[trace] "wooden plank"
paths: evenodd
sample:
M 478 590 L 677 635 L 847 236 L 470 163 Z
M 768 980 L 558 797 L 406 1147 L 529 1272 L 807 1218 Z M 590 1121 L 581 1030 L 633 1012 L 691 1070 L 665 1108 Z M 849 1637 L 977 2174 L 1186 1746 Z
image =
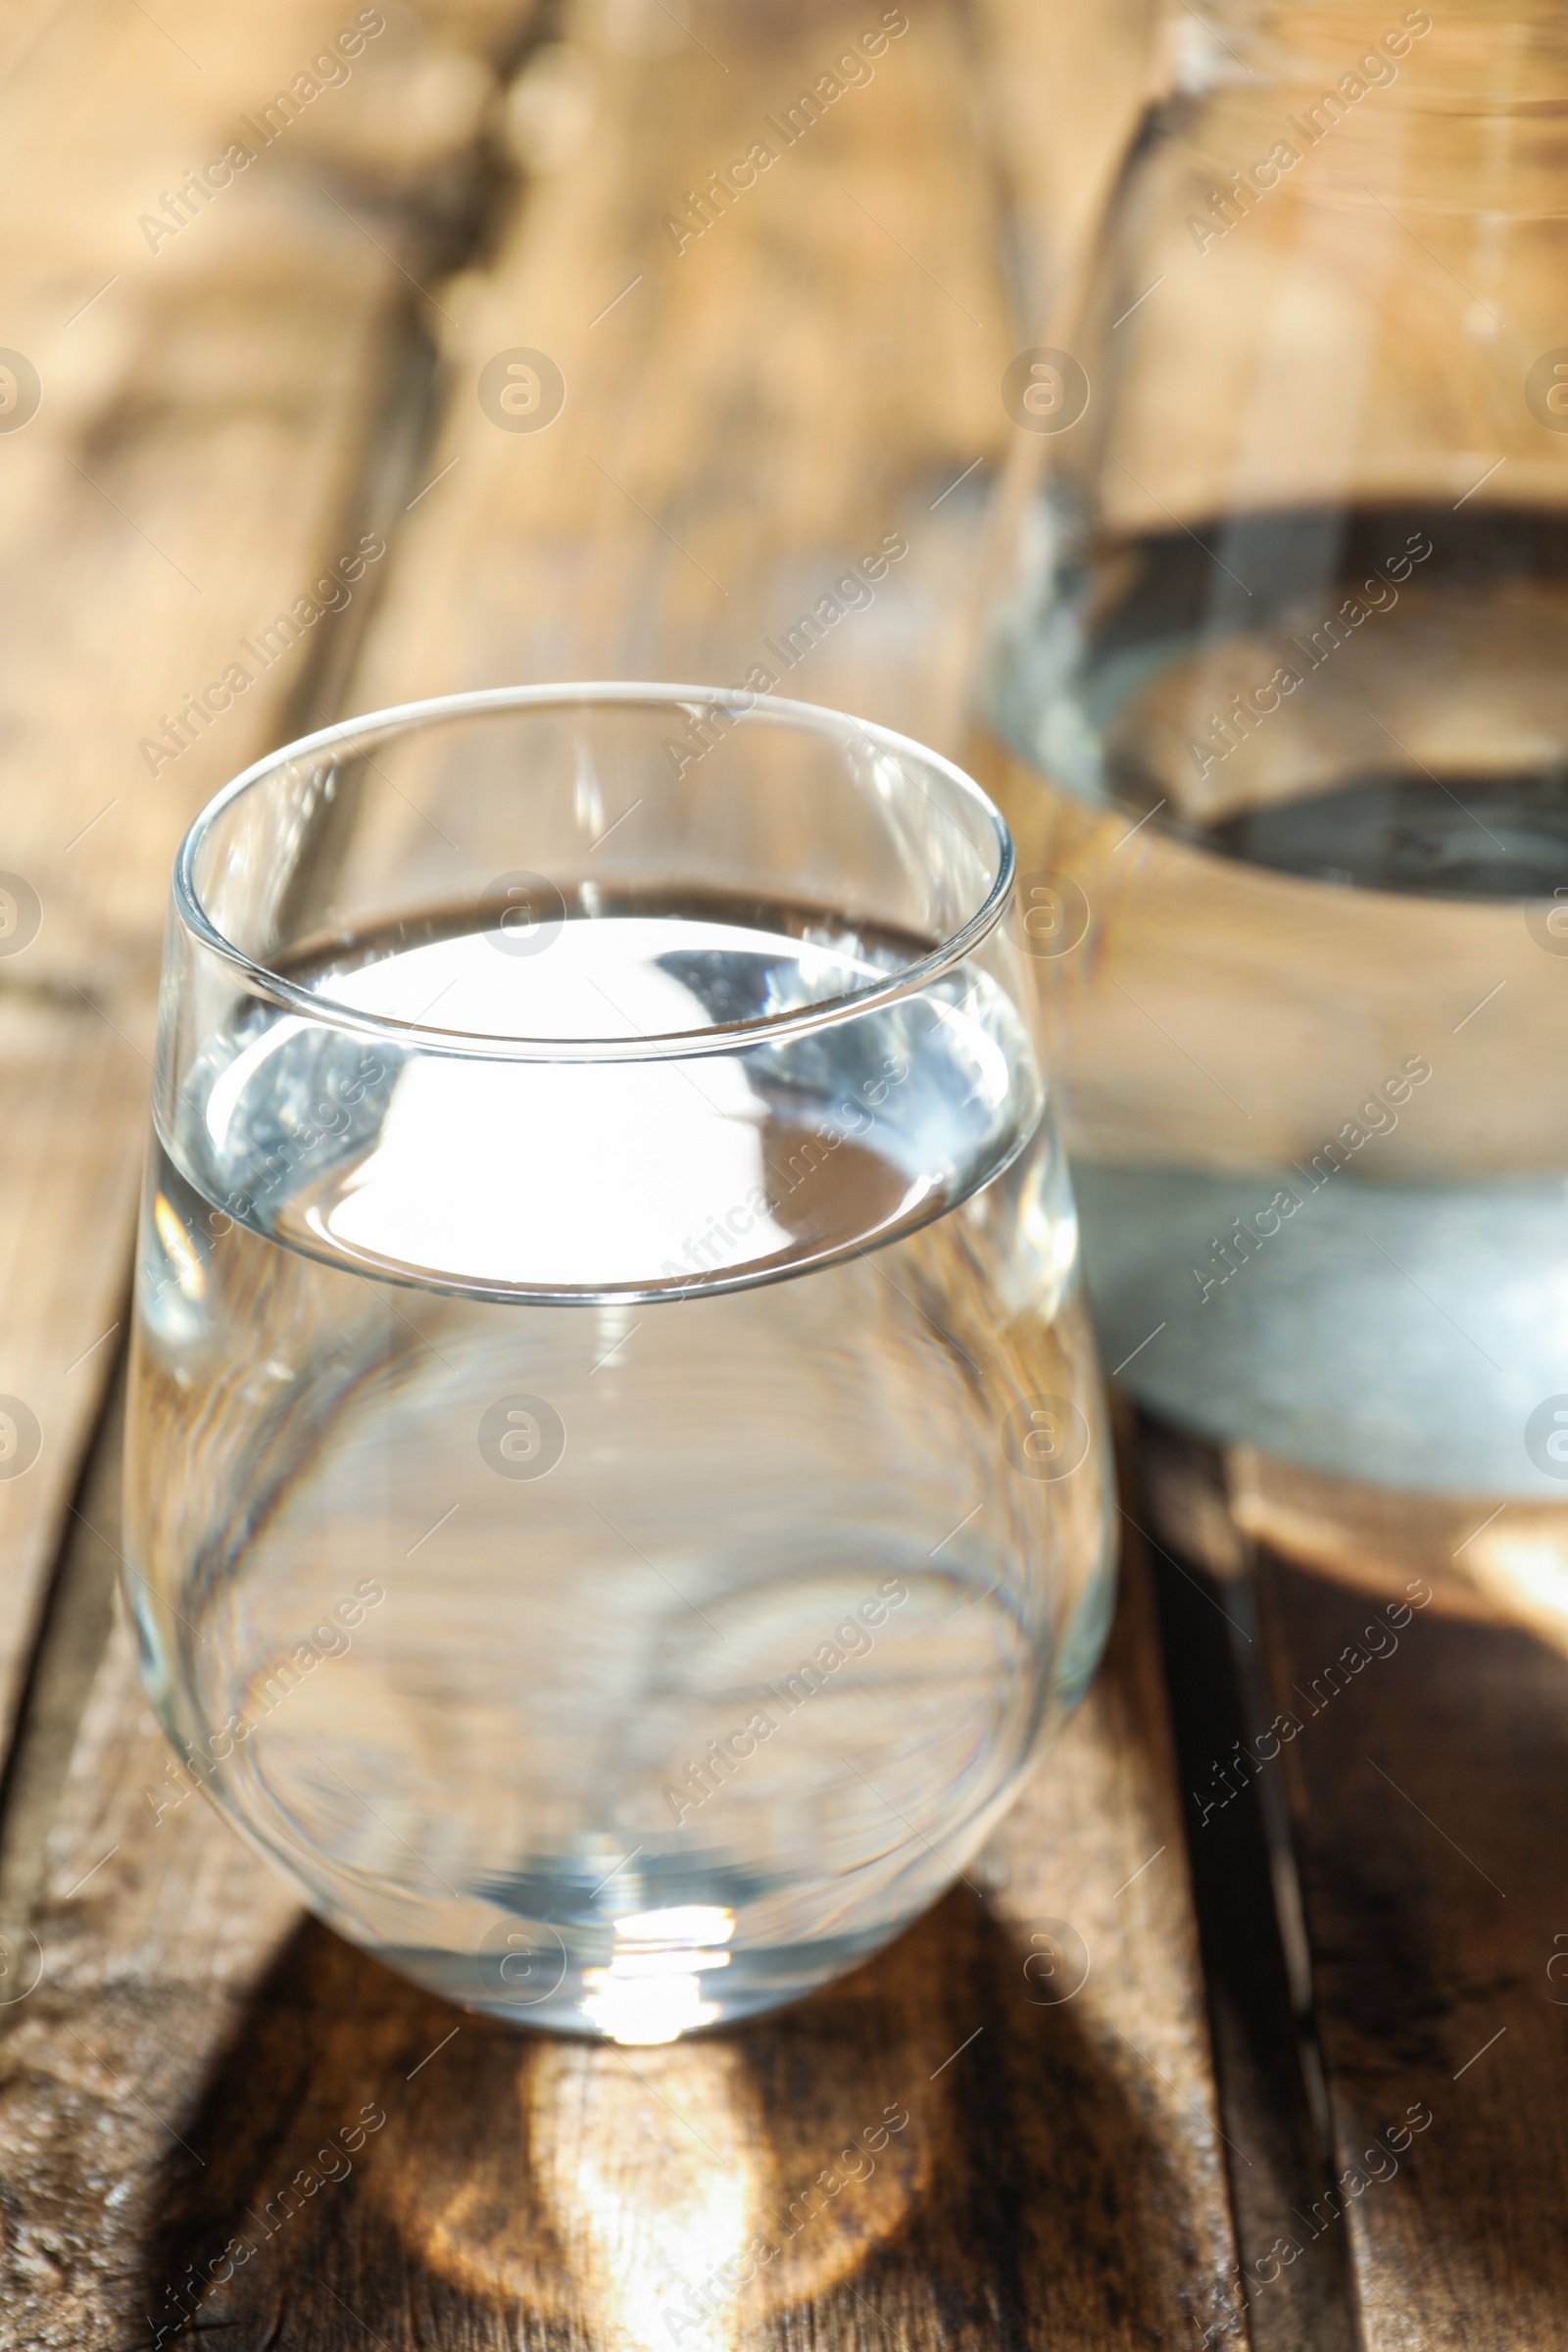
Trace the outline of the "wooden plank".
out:
M 332 118 L 300 119 L 264 149 L 254 112 L 336 28 L 341 10 L 317 0 L 220 21 L 189 3 L 156 24 L 106 0 L 56 19 L 0 103 L 0 133 L 12 161 L 0 192 L 7 331 L 40 377 L 40 405 L 30 424 L 0 439 L 7 496 L 0 516 L 0 585 L 10 619 L 1 682 L 11 742 L 45 788 L 7 793 L 7 858 L 42 902 L 41 931 L 12 971 L 31 983 L 63 977 L 100 991 L 155 976 L 171 850 L 192 811 L 274 731 L 309 661 L 367 592 L 344 585 L 333 610 L 312 622 L 293 610 L 341 555 L 364 424 L 388 363 L 382 339 L 409 281 L 334 191 L 318 144 Z M 259 148 L 247 170 L 150 252 L 145 229 L 182 160 L 220 150 L 226 132 Z M 74 202 L 57 217 L 36 202 L 41 181 L 69 180 Z M 297 635 L 247 653 L 280 611 L 293 614 Z M 229 665 L 252 673 L 219 710 Z M 212 690 L 212 707 L 192 717 L 184 698 Z M 350 106 L 355 83 L 313 104 Z M 370 49 L 359 63 L 362 79 L 384 63 Z
M 124 1333 L 126 1278 L 141 1122 L 149 1075 L 141 1056 L 81 1006 L 72 1009 L 0 992 L 0 1408 L 7 1447 L 0 1468 L 0 1555 L 6 1567 L 0 1616 L 0 1735 L 11 1722 L 30 1653 L 37 1610 L 61 1538 L 81 1456 Z
M 983 2346 L 998 2339 L 1119 2348 L 1232 2331 L 1230 2244 L 1186 1888 L 1142 1563 L 1137 1560 L 1105 1673 L 985 1859 L 986 1902 L 961 1886 L 883 1957 L 803 2007 L 736 2034 L 650 2052 L 542 2039 L 450 2010 L 310 1922 L 175 1771 L 141 1697 L 122 1632 L 100 1678 L 49 1856 L 49 1898 L 36 1922 L 43 1973 L 0 2053 L 6 2212 L 0 2342 L 45 2349 L 132 2339 L 191 2313 L 239 2341 L 510 2344 L 524 2338 L 660 2349 L 673 2339 L 664 2321 L 760 2229 L 779 2240 L 778 2268 L 737 2293 L 713 2289 L 711 2316 L 678 2340 L 726 2345 L 780 2341 L 808 2307 L 823 2340 Z M 873 2171 L 786 2243 L 787 2208 L 892 2107 L 906 2116 Z M 345 2162 L 318 2151 L 368 2112 L 386 2120 Z M 299 2212 L 279 2193 L 300 2176 L 323 2181 Z
M 26 1692 L 22 1726 L 6 1765 L 0 1841 L 0 1936 L 14 1939 L 36 1906 L 44 1882 L 48 1839 L 69 1775 L 81 1720 L 115 1622 L 121 1560 L 119 1547 L 123 1418 L 123 1358 L 74 1499 Z M 10 1966 L 0 1987 L 8 2006 L 21 1982 Z
M 1229 2230 L 1194 1941 L 1146 1593 L 1135 1566 L 1109 1670 L 1005 1827 L 985 1904 L 962 1887 L 882 1960 L 796 2012 L 734 2034 L 646 2054 L 522 2038 L 441 2007 L 309 1923 L 206 1807 L 147 1800 L 166 1765 L 118 1644 L 100 1676 L 52 1850 L 40 1933 L 46 1971 L 3 2049 L 12 2307 L 0 2343 L 74 2344 L 192 2315 L 248 2342 L 650 2345 L 821 2340 L 1142 2346 L 1237 2332 Z M 365 704 L 504 677 L 628 672 L 736 676 L 871 543 L 898 532 L 909 545 L 871 605 L 853 604 L 790 672 L 790 686 L 950 742 L 960 732 L 966 587 L 979 558 L 975 486 L 1004 428 L 995 390 L 1013 339 L 992 253 L 994 201 L 966 108 L 973 73 L 956 11 L 926 11 L 739 202 L 678 252 L 662 219 L 832 63 L 861 20 L 755 9 L 702 18 L 699 36 L 666 50 L 649 8 L 572 15 L 565 43 L 508 112 L 546 175 L 486 274 L 441 290 L 454 399 L 355 698 Z M 738 2230 L 796 2194 L 891 2105 L 908 2116 L 858 2185 L 844 2187 L 755 2291 L 715 2289 L 691 2331 L 663 2321 L 736 2250 Z M 550 353 L 568 388 L 560 419 L 538 434 L 503 431 L 477 398 L 482 367 L 521 343 Z M 280 2229 L 276 2193 L 299 2173 L 321 2184 Z M 382 2114 L 342 2164 L 318 2150 Z
M 411 290 L 388 242 L 418 258 L 397 221 L 370 234 L 334 198 L 330 114 L 288 124 L 240 178 L 151 248 L 138 220 L 348 24 L 352 13 L 318 0 L 213 17 L 193 4 L 147 14 L 88 0 L 49 21 L 0 98 L 0 316 L 41 379 L 41 406 L 24 428 L 0 436 L 0 722 L 9 755 L 0 781 L 0 855 L 20 915 L 0 959 L 0 1094 L 10 1111 L 0 1138 L 0 1393 L 19 1398 L 35 1463 L 0 1483 L 0 1747 L 2 1751 L 83 1447 L 120 1344 L 132 1194 L 142 1147 L 157 963 L 169 866 L 181 828 L 220 780 L 282 735 L 359 618 L 376 574 L 315 599 L 311 589 L 375 518 L 365 427 L 381 413 Z M 312 103 L 348 109 L 379 76 L 402 92 L 403 117 L 454 74 L 452 52 L 412 26 L 364 51 L 351 82 Z M 268 659 L 244 648 L 301 597 L 321 613 Z M 351 202 L 379 201 L 378 153 L 362 128 L 353 133 Z M 237 662 L 250 682 L 204 724 L 178 713 Z M 448 171 L 461 112 L 449 102 L 445 129 L 425 140 L 424 170 Z M 478 38 L 499 39 L 499 19 L 470 13 Z M 490 72 L 472 55 L 466 64 L 482 99 Z
M 492 273 L 454 288 L 446 346 L 456 396 L 363 686 L 368 703 L 513 678 L 618 675 L 738 680 L 760 664 L 786 694 L 849 706 L 927 740 L 956 743 L 961 731 L 982 485 L 1008 430 L 997 388 L 1012 348 L 1000 276 L 973 264 L 995 242 L 993 189 L 976 147 L 953 120 L 953 87 L 970 78 L 962 39 L 942 10 L 896 37 L 791 145 L 782 115 L 879 12 L 756 28 L 730 14 L 667 54 L 627 56 L 577 16 L 575 74 L 553 68 L 534 124 L 572 88 L 582 111 L 546 141 L 555 166 L 519 216 Z M 564 381 L 564 407 L 544 430 L 501 430 L 480 403 L 482 369 L 521 340 L 545 353 Z M 893 534 L 908 543 L 879 582 L 849 590 L 840 617 L 815 620 L 816 643 L 793 662 L 783 634 L 829 600 L 850 564 Z M 778 158 L 701 231 L 687 195 L 760 140 Z
M 1151 0 L 1105 0 L 1098 7 L 1039 8 L 1023 0 L 978 0 L 975 24 L 991 131 L 990 158 L 1004 184 L 1007 218 L 1007 246 L 1020 344 L 1026 347 L 1049 340 L 1048 323 L 1070 284 L 1074 269 L 1094 267 L 1104 203 L 1154 86 L 1168 70 L 1157 6 Z
M 1157 1539 L 1156 1579 L 1167 1688 L 1184 1796 L 1183 1811 L 1224 2127 L 1248 2328 L 1254 2352 L 1351 2352 L 1357 2337 L 1347 2247 L 1327 2232 L 1282 2269 L 1276 2242 L 1330 2185 L 1330 2128 L 1311 2018 L 1310 1974 L 1281 1788 L 1222 1770 L 1271 1712 L 1262 1701 L 1261 1637 L 1247 1546 L 1229 1514 L 1219 1456 L 1141 1419 L 1136 1432 L 1141 1521 Z
M 1568 2046 L 1556 2010 L 1568 2003 L 1568 1939 L 1559 1902 L 1568 1680 L 1559 1623 L 1524 1624 L 1523 1583 L 1466 1579 L 1451 1559 L 1451 1498 L 1381 1497 L 1262 1457 L 1230 1456 L 1155 1432 L 1150 1505 L 1160 1539 L 1214 1575 L 1213 1594 L 1256 1639 L 1236 1686 L 1235 1723 L 1216 1705 L 1184 1755 L 1194 1845 L 1225 1839 L 1249 1808 L 1269 1826 L 1280 1938 L 1298 1950 L 1300 2018 L 1321 2062 L 1329 2144 L 1319 2180 L 1280 2212 L 1274 2243 L 1244 2248 L 1254 2330 L 1294 2296 L 1303 2273 L 1327 2263 L 1349 2269 L 1366 2352 L 1444 2352 L 1464 2345 L 1544 2346 L 1559 2339 L 1565 2256 L 1551 2202 L 1563 2166 Z M 1518 1540 L 1524 1552 L 1543 1544 L 1533 1516 Z
M 1560 2342 L 1568 2262 L 1555 2205 L 1568 2158 L 1567 1948 L 1559 1863 L 1568 1827 L 1568 1664 L 1520 1629 L 1464 1622 L 1420 1599 L 1432 1586 L 1416 1577 L 1400 1610 L 1274 1561 L 1264 1574 L 1276 1703 L 1302 1723 L 1283 1751 L 1313 1954 L 1316 2003 L 1337 2138 L 1338 2196 L 1291 2224 L 1294 2240 L 1345 2231 L 1353 2258 L 1366 2352 L 1439 2352 L 1495 2342 L 1527 2352 Z

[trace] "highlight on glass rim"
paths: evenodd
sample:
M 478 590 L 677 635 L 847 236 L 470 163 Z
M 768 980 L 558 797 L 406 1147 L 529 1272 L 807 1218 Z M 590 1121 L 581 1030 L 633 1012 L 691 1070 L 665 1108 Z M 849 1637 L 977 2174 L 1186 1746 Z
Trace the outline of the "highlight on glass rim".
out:
M 0 30 L 0 2349 L 564 2342 L 598 2352 L 1013 2343 L 1367 2352 L 1557 2342 L 1568 1817 L 1568 363 L 1565 25 L 1544 0 L 750 5 L 728 0 L 18 2 Z

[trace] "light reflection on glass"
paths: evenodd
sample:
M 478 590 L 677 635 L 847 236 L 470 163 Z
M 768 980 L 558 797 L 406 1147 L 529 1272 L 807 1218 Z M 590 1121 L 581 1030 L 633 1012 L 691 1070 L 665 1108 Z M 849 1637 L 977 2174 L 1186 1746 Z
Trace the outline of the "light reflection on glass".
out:
M 722 1946 L 733 1934 L 735 1921 L 728 1907 L 687 1906 L 628 1916 L 615 1923 L 615 1943 L 609 1966 L 584 1972 L 590 1990 L 582 2005 L 585 2014 L 616 2042 L 631 2046 L 669 2042 L 694 2028 L 717 2021 L 719 2005 L 703 2000 L 702 1971 L 728 1966 L 730 1955 Z

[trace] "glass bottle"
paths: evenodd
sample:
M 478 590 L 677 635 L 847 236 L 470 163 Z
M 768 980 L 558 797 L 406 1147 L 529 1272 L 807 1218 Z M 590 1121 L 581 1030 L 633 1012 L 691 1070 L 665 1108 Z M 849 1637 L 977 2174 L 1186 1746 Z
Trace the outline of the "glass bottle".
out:
M 1568 83 L 1568 23 L 1530 0 L 1478 0 L 1443 17 L 1390 0 L 1205 0 L 1169 27 L 1167 88 L 1145 116 L 1078 286 L 1003 383 L 1018 438 L 1001 512 L 1007 558 L 985 661 L 975 764 L 1018 838 L 1023 910 L 1067 1100 L 1067 1132 L 1104 1356 L 1137 1397 L 1177 1424 L 1339 1475 L 1404 1489 L 1560 1500 L 1568 1467 L 1568 174 L 1559 124 Z

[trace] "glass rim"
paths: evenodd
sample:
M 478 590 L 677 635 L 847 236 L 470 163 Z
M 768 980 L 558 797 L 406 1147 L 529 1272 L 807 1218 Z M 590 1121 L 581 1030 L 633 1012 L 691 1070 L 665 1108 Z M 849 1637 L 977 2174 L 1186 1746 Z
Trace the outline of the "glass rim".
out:
M 826 1029 L 921 993 L 967 959 L 1003 920 L 1016 877 L 1016 851 L 1006 820 L 985 790 L 958 765 L 911 738 L 835 709 L 747 690 L 647 681 L 571 681 L 488 688 L 409 702 L 338 721 L 268 754 L 222 786 L 191 821 L 176 852 L 172 884 L 173 909 L 185 930 L 251 991 L 323 1026 L 397 1044 L 474 1058 L 536 1061 L 645 1061 L 736 1052 Z M 220 931 L 201 903 L 194 863 L 212 828 L 245 793 L 301 760 L 454 719 L 517 710 L 692 706 L 843 741 L 853 738 L 918 763 L 941 776 L 990 828 L 997 855 L 997 873 L 981 906 L 961 926 L 918 958 L 872 986 L 806 1007 L 689 1030 L 604 1038 L 534 1038 L 449 1029 L 369 1012 L 306 987 L 240 949 Z

